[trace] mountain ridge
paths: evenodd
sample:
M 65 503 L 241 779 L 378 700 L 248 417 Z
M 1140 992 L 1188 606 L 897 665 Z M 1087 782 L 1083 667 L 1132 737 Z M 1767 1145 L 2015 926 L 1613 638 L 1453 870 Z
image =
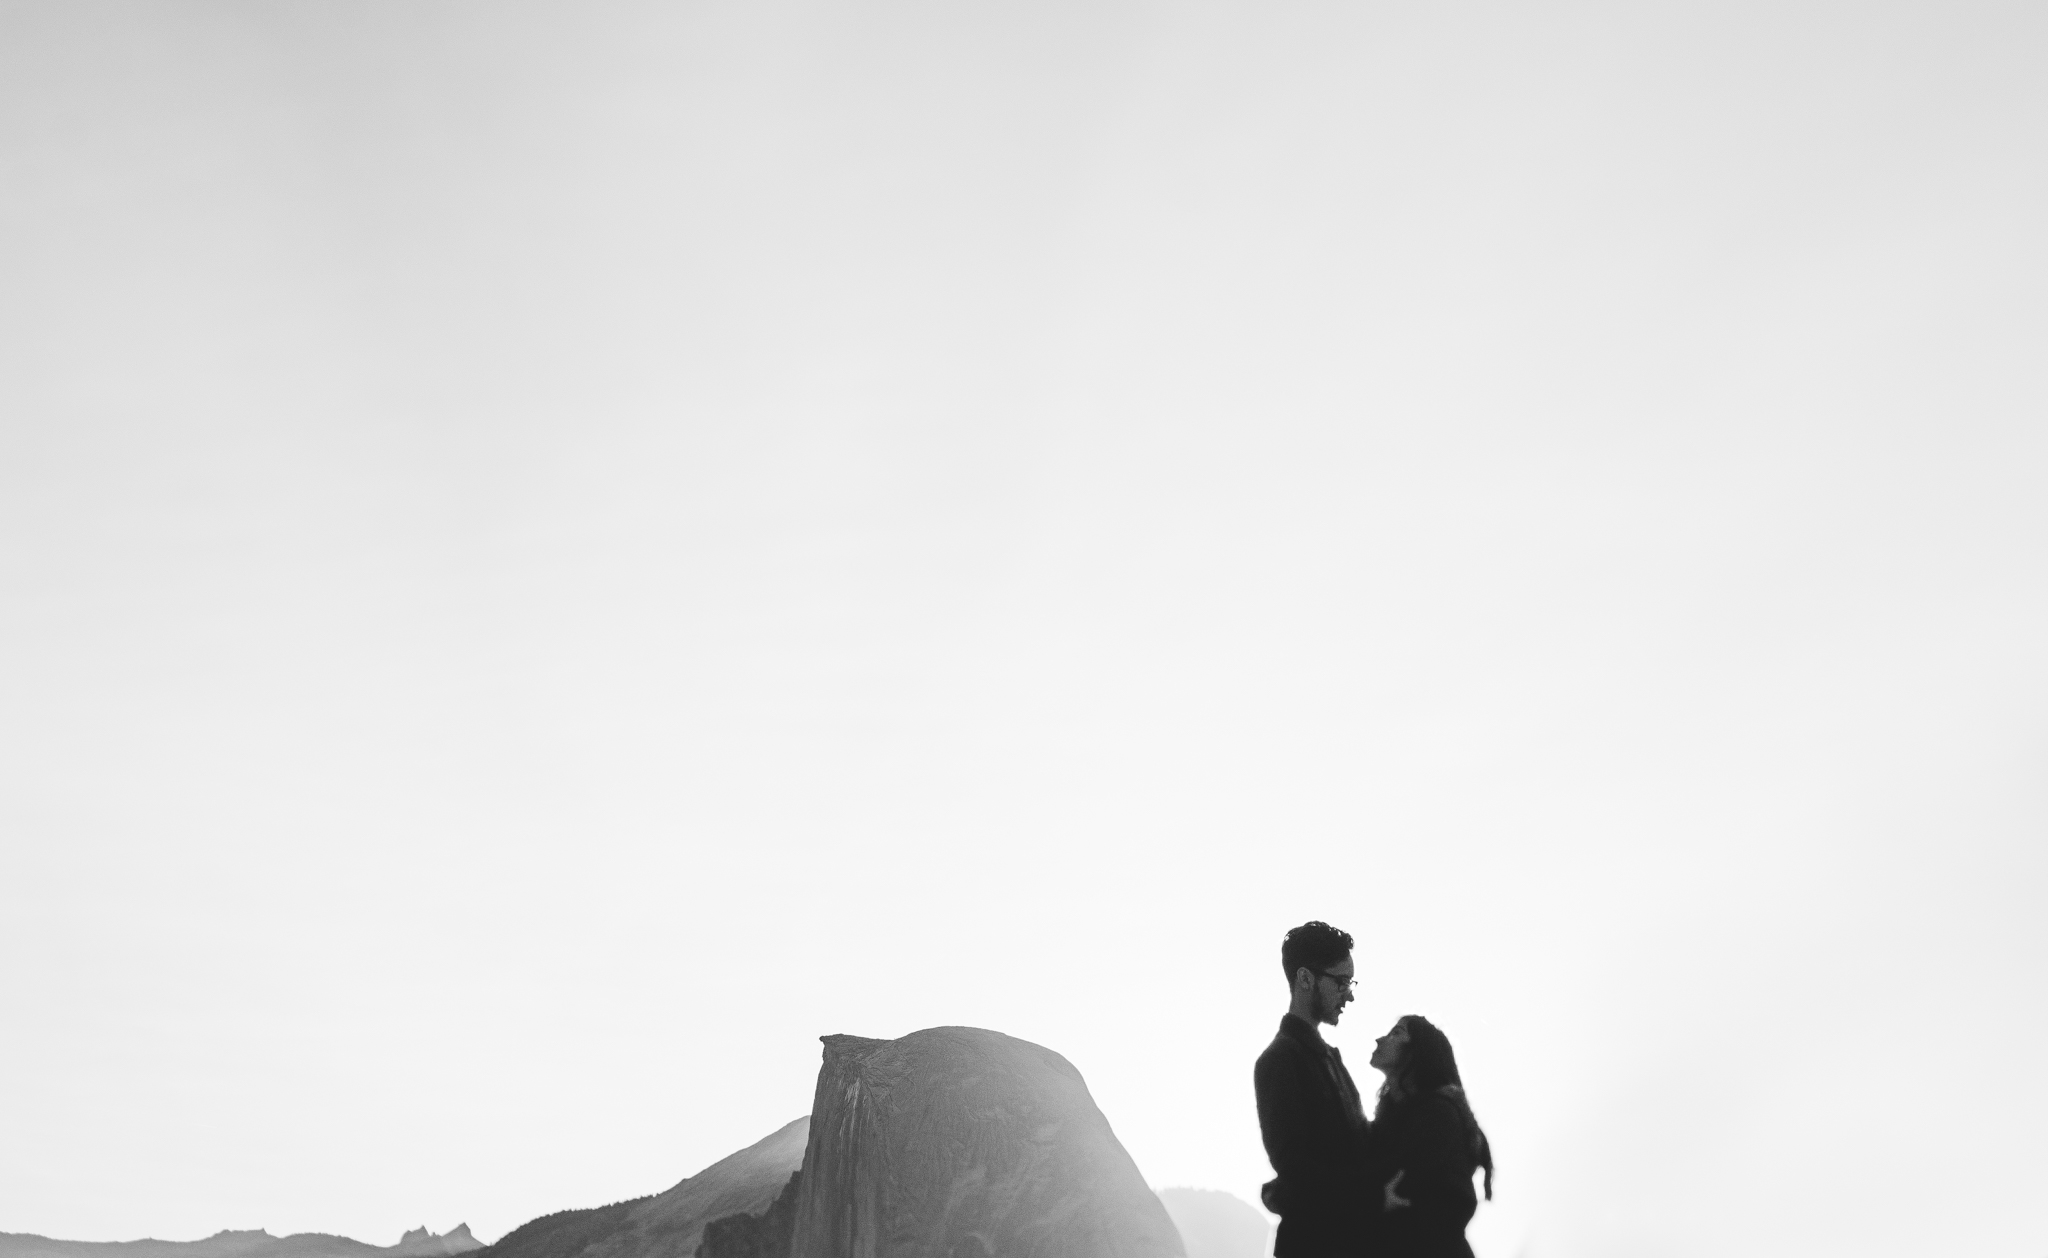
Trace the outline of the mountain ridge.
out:
M 738 1214 L 760 1214 L 770 1206 L 794 1172 L 801 1166 L 809 1135 L 811 1117 L 806 1114 L 747 1147 L 725 1157 L 662 1192 L 592 1208 L 559 1211 L 530 1220 L 476 1254 L 475 1258 L 674 1258 L 693 1258 L 706 1226 L 715 1219 Z
M 273 1236 L 265 1229 L 226 1229 L 194 1241 L 168 1241 L 149 1238 L 126 1241 L 74 1241 L 23 1233 L 0 1233 L 0 1258 L 438 1258 L 471 1253 L 486 1248 L 463 1223 L 438 1236 L 422 1226 L 405 1232 L 396 1245 L 380 1246 L 339 1235 L 310 1232 Z

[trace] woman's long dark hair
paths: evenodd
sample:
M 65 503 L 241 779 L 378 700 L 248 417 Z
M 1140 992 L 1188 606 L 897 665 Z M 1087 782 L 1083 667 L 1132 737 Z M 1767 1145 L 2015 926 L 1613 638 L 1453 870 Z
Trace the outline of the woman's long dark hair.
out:
M 1404 1015 L 1396 1025 L 1407 1029 L 1408 1041 L 1394 1072 L 1390 1073 L 1380 1091 L 1375 1121 L 1392 1107 L 1417 1096 L 1438 1092 L 1455 1102 L 1467 1126 L 1473 1162 L 1485 1171 L 1485 1197 L 1491 1201 L 1494 1170 L 1489 1141 L 1475 1119 L 1466 1096 L 1451 1044 L 1443 1032 L 1422 1015 Z

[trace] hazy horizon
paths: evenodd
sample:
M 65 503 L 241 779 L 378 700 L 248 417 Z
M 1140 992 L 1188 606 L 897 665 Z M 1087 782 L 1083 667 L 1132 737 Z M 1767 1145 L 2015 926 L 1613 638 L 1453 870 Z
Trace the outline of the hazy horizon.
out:
M 1331 1035 L 1364 1081 L 1370 1040 L 1402 1013 L 1425 1012 L 1451 1035 L 1501 1171 L 1471 1233 L 1480 1258 L 1679 1258 L 2048 1253 L 2042 1196 L 2048 873 L 2048 317 L 2048 8 L 2002 3 L 926 4 L 0 1 L 0 1003 L 0 1230 L 104 1241 L 253 1227 L 373 1238 L 463 1223 L 492 1238 L 538 1214 L 654 1193 L 809 1110 L 820 1036 L 983 1025 L 1068 1057 L 1149 1182 L 1256 1195 L 1264 1178 L 1249 1071 L 1286 1005 L 1276 950 L 1287 927 L 1321 917 L 1359 936 L 1360 1000 Z
M 458 1222 L 437 1233 L 423 1224 L 402 1231 L 399 1240 L 384 1243 L 370 1237 L 351 1237 L 333 1233 L 274 1233 L 266 1228 L 219 1228 L 204 1236 L 173 1237 L 153 1236 L 130 1237 L 116 1240 L 84 1240 L 66 1237 L 45 1236 L 35 1233 L 12 1232 L 0 1233 L 9 1236 L 27 1236 L 68 1245 L 128 1245 L 148 1241 L 171 1245 L 193 1245 L 224 1236 L 267 1235 L 279 1240 L 296 1235 L 321 1235 L 357 1241 L 369 1246 L 387 1249 L 399 1248 L 406 1236 L 421 1230 L 426 1230 L 433 1239 L 440 1239 L 468 1225 Z

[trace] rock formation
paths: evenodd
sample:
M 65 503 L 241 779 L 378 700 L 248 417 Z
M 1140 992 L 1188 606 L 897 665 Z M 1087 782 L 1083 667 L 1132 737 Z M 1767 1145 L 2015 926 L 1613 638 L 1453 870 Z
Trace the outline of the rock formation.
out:
M 1182 1243 L 1161 1201 L 1153 1194 L 1094 1103 L 1078 1071 L 1056 1052 L 993 1031 L 949 1026 L 920 1031 L 893 1041 L 827 1035 L 795 1207 L 791 1254 L 798 1258 L 1185 1258 Z
M 1271 1253 L 1271 1224 L 1267 1215 L 1244 1200 L 1223 1191 L 1177 1187 L 1161 1190 L 1160 1197 L 1181 1236 L 1189 1258 L 1264 1258 Z
M 412 1255 L 456 1255 L 483 1248 L 482 1242 L 476 1240 L 465 1223 L 438 1237 L 428 1231 L 424 1226 L 405 1232 L 397 1246 L 388 1252 L 395 1258 L 408 1258 Z

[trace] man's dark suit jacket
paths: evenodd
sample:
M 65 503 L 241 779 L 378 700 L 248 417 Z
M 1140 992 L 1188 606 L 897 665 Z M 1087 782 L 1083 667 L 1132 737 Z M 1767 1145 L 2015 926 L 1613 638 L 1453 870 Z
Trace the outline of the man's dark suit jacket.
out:
M 1255 1067 L 1255 1089 L 1263 1142 L 1278 1179 L 1268 1186 L 1267 1202 L 1281 1217 L 1274 1248 L 1275 1258 L 1323 1258 L 1358 1255 L 1362 1246 L 1369 1129 L 1358 1092 L 1336 1048 L 1327 1045 L 1311 1024 L 1289 1013 L 1282 1019 L 1278 1034 L 1260 1056 Z

